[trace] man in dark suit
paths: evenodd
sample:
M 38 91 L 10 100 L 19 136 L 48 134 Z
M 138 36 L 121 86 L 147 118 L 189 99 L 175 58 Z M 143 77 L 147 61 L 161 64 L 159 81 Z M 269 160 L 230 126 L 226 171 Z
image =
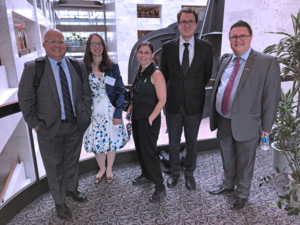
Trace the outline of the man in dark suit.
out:
M 51 29 L 45 34 L 43 46 L 46 52 L 46 56 L 41 59 L 45 62 L 43 72 L 37 89 L 34 85 L 36 76 L 36 61 L 26 62 L 19 86 L 19 90 L 18 94 L 20 107 L 22 111 L 24 118 L 28 125 L 36 131 L 40 150 L 46 172 L 51 194 L 55 202 L 57 212 L 59 217 L 66 219 L 71 217 L 71 213 L 65 202 L 65 195 L 70 196 L 76 201 L 82 202 L 86 200 L 85 196 L 77 190 L 78 185 L 79 165 L 79 158 L 81 150 L 83 134 L 90 124 L 91 114 L 92 97 L 88 79 L 88 74 L 82 61 L 78 61 L 81 70 L 81 74 L 77 74 L 76 70 L 68 58 L 65 57 L 66 49 L 66 45 L 63 34 L 58 30 Z
M 186 159 L 184 166 L 185 182 L 187 190 L 194 190 L 196 185 L 193 174 L 196 167 L 197 149 L 197 137 L 200 124 L 202 117 L 205 100 L 205 87 L 211 76 L 212 68 L 212 48 L 211 44 L 207 42 L 194 37 L 194 33 L 197 26 L 198 16 L 192 7 L 182 8 L 177 15 L 178 26 L 181 36 L 164 44 L 162 48 L 160 68 L 165 78 L 167 86 L 167 93 L 166 114 L 169 137 L 169 151 L 171 170 L 171 174 L 167 181 L 167 185 L 170 189 L 175 186 L 180 175 L 180 162 L 179 151 L 182 129 L 184 127 L 187 151 Z
M 236 197 L 230 208 L 236 210 L 243 208 L 247 199 L 250 194 L 250 190 L 256 153 L 260 132 L 262 129 L 262 135 L 269 135 L 275 118 L 280 98 L 280 70 L 278 61 L 275 57 L 258 52 L 254 50 L 250 47 L 252 38 L 252 30 L 248 23 L 239 20 L 237 23 L 233 24 L 230 30 L 229 37 L 230 45 L 233 51 L 233 54 L 226 54 L 219 58 L 214 86 L 211 98 L 211 107 L 210 126 L 212 131 L 218 128 L 217 136 L 219 140 L 224 172 L 223 184 L 209 191 L 212 194 L 220 194 L 226 191 L 233 191 L 236 184 Z

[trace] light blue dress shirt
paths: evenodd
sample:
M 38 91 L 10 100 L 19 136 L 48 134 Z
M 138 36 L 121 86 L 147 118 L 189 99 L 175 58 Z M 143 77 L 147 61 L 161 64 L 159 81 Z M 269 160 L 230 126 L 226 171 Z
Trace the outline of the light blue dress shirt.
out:
M 237 57 L 233 52 L 232 58 L 228 65 L 225 69 L 221 77 L 220 86 L 219 84 L 216 100 L 216 109 L 218 113 L 222 116 L 226 118 L 231 119 L 231 110 L 233 102 L 240 79 L 248 58 L 251 51 L 251 47 L 246 53 L 242 55 L 240 60 L 239 63 L 239 67 L 232 90 L 230 98 L 229 106 L 229 110 L 228 114 L 224 115 L 221 111 L 221 108 L 223 96 L 226 86 L 231 76 L 233 70 L 236 63 L 236 57 Z
M 66 120 L 64 105 L 62 92 L 60 79 L 59 70 L 59 66 L 56 64 L 59 62 L 47 56 L 50 62 L 55 79 L 58 93 L 61 107 L 61 116 L 62 120 Z M 69 70 L 65 57 L 61 60 L 62 64 L 61 64 L 64 71 L 65 72 L 68 83 L 70 94 L 72 104 L 73 108 L 74 114 L 76 117 L 75 111 L 73 98 L 72 91 L 72 85 L 71 78 Z

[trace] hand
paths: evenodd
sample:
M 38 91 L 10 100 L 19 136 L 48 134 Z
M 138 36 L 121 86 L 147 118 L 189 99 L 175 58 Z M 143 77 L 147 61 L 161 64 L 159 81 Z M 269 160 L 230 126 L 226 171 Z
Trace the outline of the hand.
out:
M 129 107 L 126 114 L 126 119 L 129 121 L 131 121 L 131 115 L 129 118 L 128 116 L 131 112 L 132 114 L 131 109 L 131 107 Z
M 268 132 L 262 131 L 262 136 L 260 137 L 267 136 L 270 134 Z
M 39 128 L 37 125 L 34 129 L 35 131 L 36 132 L 37 132 Z
M 154 119 L 151 119 L 150 115 L 148 119 L 150 126 L 152 126 L 153 120 Z
M 113 118 L 113 125 L 117 125 L 121 123 L 121 119 Z

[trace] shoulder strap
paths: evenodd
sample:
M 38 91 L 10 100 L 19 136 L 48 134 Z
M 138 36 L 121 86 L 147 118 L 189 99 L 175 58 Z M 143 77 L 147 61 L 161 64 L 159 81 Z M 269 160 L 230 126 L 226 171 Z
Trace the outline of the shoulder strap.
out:
M 83 81 L 82 77 L 82 73 L 79 63 L 78 65 L 78 60 L 75 58 L 67 56 L 67 57 L 70 61 L 75 69 L 81 80 L 82 83 Z
M 35 60 L 36 64 L 35 77 L 34 81 L 34 85 L 35 89 L 39 86 L 40 80 L 42 76 L 43 75 L 45 62 L 44 57 L 40 57 Z

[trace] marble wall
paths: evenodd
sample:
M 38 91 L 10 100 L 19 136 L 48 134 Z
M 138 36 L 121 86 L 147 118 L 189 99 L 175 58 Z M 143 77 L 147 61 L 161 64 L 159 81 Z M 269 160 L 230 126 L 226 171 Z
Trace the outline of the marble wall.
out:
M 116 21 L 117 41 L 118 57 L 118 61 L 123 79 L 124 83 L 127 84 L 128 78 L 128 61 L 130 56 L 131 50 L 134 45 L 138 40 L 138 30 L 156 30 L 162 28 L 164 28 L 177 21 L 176 15 L 181 8 L 181 5 L 190 5 L 205 6 L 208 0 L 187 0 L 183 1 L 179 0 L 131 0 L 133 1 L 116 0 L 115 3 Z M 161 19 L 143 18 L 137 18 L 137 4 L 150 4 L 161 5 L 160 15 Z

